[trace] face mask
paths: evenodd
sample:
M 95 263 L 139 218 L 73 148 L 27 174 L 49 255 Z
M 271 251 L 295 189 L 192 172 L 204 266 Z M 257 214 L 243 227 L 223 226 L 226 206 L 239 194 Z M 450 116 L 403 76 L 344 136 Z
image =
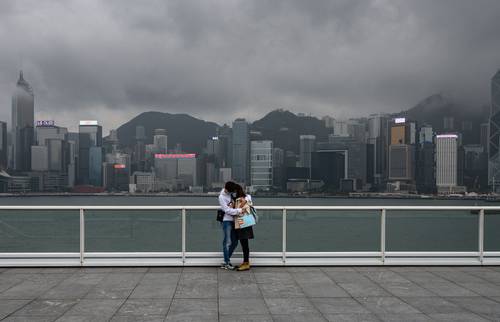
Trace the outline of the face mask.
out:
M 231 198 L 235 199 L 236 197 L 236 193 L 234 192 L 231 193 Z

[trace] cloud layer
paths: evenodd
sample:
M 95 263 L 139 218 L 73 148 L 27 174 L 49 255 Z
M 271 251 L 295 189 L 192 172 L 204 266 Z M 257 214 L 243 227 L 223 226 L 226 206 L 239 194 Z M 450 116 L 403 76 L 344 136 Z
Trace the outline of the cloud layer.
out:
M 469 103 L 471 107 L 489 103 L 489 80 L 500 66 L 500 2 L 495 0 L 421 0 L 417 1 L 359 0 L 275 0 L 271 1 L 249 0 L 192 1 L 122 0 L 109 1 L 87 0 L 49 1 L 5 0 L 0 2 L 0 41 L 2 48 L 0 59 L 0 119 L 10 121 L 10 97 L 21 65 L 35 92 L 37 118 L 54 119 L 60 124 L 74 128 L 79 119 L 99 119 L 109 130 L 145 110 L 156 110 L 174 113 L 184 112 L 220 123 L 227 122 L 238 116 L 254 120 L 272 109 L 285 108 L 297 112 L 345 117 L 397 111 L 410 107 L 423 98 L 437 92 L 444 92 Z

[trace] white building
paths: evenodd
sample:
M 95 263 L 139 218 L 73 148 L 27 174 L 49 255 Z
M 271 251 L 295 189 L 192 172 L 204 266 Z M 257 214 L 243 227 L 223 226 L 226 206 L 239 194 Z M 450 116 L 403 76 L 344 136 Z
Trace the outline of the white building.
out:
M 154 131 L 153 144 L 155 149 L 155 153 L 166 154 L 167 152 L 168 144 L 167 146 L 168 141 L 168 137 L 165 129 L 155 129 Z
M 251 141 L 250 151 L 251 157 L 250 162 L 251 184 L 253 191 L 262 190 L 268 190 L 272 187 L 273 181 L 273 142 L 268 140 L 262 141 Z
M 457 186 L 457 163 L 458 159 L 457 148 L 457 144 L 458 136 L 455 134 L 443 134 L 439 135 L 436 135 L 436 185 L 438 188 L 452 188 Z

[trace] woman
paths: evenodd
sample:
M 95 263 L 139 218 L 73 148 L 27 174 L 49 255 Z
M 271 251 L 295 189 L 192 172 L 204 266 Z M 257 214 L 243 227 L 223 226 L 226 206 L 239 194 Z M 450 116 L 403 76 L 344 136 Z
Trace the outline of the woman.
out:
M 238 242 L 236 235 L 234 223 L 234 216 L 241 214 L 241 209 L 235 208 L 234 205 L 234 199 L 231 194 L 234 194 L 238 185 L 231 181 L 227 181 L 218 198 L 220 208 L 224 213 L 222 224 L 223 236 L 223 243 L 222 243 L 224 259 L 224 263 L 222 263 L 221 268 L 229 270 L 233 270 L 236 268 L 231 264 L 230 259 L 234 250 L 237 246 Z
M 254 238 L 253 230 L 252 226 L 248 227 L 236 229 L 236 237 L 239 241 L 242 247 L 244 258 L 243 263 L 236 269 L 239 271 L 245 271 L 250 269 L 249 256 L 250 252 L 249 247 L 249 240 Z M 240 185 L 236 185 L 236 195 L 235 208 L 239 209 L 242 214 L 240 216 L 246 213 L 249 213 L 249 207 L 252 206 L 252 199 L 250 195 L 245 193 L 243 189 Z M 243 221 L 236 216 L 237 225 Z

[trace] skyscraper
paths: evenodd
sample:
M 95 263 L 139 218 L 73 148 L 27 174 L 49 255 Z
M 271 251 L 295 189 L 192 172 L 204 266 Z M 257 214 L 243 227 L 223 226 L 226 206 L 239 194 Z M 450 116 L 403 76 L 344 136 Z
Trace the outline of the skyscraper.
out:
M 100 186 L 102 185 L 102 163 L 103 159 L 102 154 L 102 127 L 98 125 L 98 121 L 80 121 L 79 130 L 79 142 L 78 165 L 78 184 Z
M 0 171 L 6 169 L 7 167 L 8 146 L 7 145 L 7 123 L 5 122 L 1 122 L 0 120 Z
M 493 77 L 491 80 L 491 110 L 489 122 L 488 158 L 488 184 L 492 187 L 492 191 L 497 191 L 497 187 L 499 186 L 500 176 L 500 155 L 499 151 L 500 145 L 500 69 Z
M 443 134 L 436 136 L 436 185 L 438 188 L 452 188 L 457 186 L 457 163 L 458 159 L 457 154 L 457 142 L 458 136 L 455 134 Z
M 372 158 L 368 158 L 369 160 L 373 160 L 374 164 L 372 168 L 374 173 L 368 176 L 373 177 L 373 182 L 376 186 L 380 186 L 387 178 L 387 159 L 388 151 L 387 136 L 388 116 L 384 115 L 372 114 L 368 120 L 368 129 L 367 134 L 368 136 L 367 143 L 373 146 L 371 150 L 374 154 Z
M 154 131 L 153 144 L 154 144 L 156 153 L 163 154 L 164 154 L 168 153 L 167 149 L 168 147 L 167 142 L 168 144 L 168 140 L 167 131 L 164 129 L 155 129 Z
M 238 118 L 233 122 L 232 137 L 232 174 L 234 180 L 240 183 L 247 184 L 249 181 L 249 126 L 245 119 Z
M 300 135 L 299 139 L 300 167 L 311 169 L 311 156 L 312 154 L 315 150 L 316 136 L 312 135 Z
M 12 97 L 12 124 L 13 160 L 12 164 L 14 170 L 21 171 L 31 171 L 31 146 L 33 145 L 34 137 L 34 96 L 33 89 L 24 78 L 21 70 L 15 91 Z
M 273 142 L 269 140 L 263 140 L 261 141 L 251 141 L 251 185 L 254 190 L 268 190 L 272 187 L 273 183 Z

